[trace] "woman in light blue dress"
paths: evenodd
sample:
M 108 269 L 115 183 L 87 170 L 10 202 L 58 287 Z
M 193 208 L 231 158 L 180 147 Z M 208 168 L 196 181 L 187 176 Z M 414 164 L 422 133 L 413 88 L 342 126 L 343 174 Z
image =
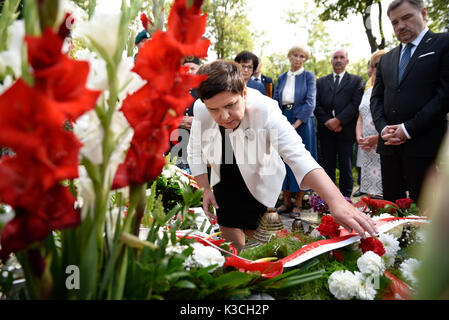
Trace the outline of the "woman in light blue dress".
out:
M 303 66 L 309 57 L 308 51 L 299 45 L 289 49 L 288 56 L 291 66 L 289 71 L 282 74 L 278 79 L 275 89 L 273 98 L 278 101 L 283 114 L 296 130 L 301 137 L 306 148 L 316 160 L 317 158 L 317 149 L 315 125 L 314 112 L 316 101 L 316 87 L 315 76 L 312 72 L 305 70 Z M 287 171 L 283 186 L 283 203 L 277 210 L 279 214 L 285 213 L 289 213 L 292 218 L 300 214 L 303 196 L 305 191 L 300 189 L 290 168 L 286 165 Z M 297 194 L 294 206 L 291 200 L 294 192 Z

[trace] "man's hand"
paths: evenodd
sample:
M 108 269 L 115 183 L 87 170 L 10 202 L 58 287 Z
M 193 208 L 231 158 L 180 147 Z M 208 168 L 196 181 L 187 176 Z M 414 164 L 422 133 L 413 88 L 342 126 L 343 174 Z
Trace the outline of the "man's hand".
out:
M 391 125 L 384 128 L 382 132 L 382 139 L 386 141 L 384 145 L 390 145 L 395 146 L 400 145 L 406 142 L 407 138 L 403 130 L 402 131 L 402 127 L 399 123 L 399 125 Z
M 325 126 L 330 130 L 336 132 L 341 132 L 342 128 L 340 120 L 334 117 L 335 118 L 329 119 L 329 120 L 325 122 Z

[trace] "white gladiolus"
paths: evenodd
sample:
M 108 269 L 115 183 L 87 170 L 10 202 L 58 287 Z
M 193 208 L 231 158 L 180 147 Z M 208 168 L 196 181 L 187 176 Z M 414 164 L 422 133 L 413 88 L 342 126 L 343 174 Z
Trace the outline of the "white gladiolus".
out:
M 14 82 L 11 76 L 9 75 L 8 75 L 4 78 L 3 83 L 4 84 L 0 84 L 0 95 L 2 94 L 12 86 Z
M 79 60 L 87 61 L 90 67 L 86 85 L 87 88 L 93 90 L 100 90 L 102 91 L 108 89 L 108 81 L 107 77 L 106 64 L 104 60 L 97 57 L 96 53 L 93 53 L 87 49 L 82 49 L 84 50 L 79 50 L 76 54 L 76 58 Z
M 357 293 L 357 290 L 360 284 L 357 276 L 351 272 L 346 270 L 339 270 L 332 273 L 328 280 L 329 290 L 337 299 L 342 300 L 349 300 L 355 297 Z
M 131 71 L 134 66 L 134 57 L 128 57 L 125 55 L 122 59 L 119 65 L 118 69 L 117 76 L 119 80 L 119 91 L 118 98 L 123 101 L 127 96 L 132 94 L 139 90 L 146 82 L 136 73 Z
M 384 261 L 386 268 L 392 266 L 395 260 L 397 253 L 398 252 L 400 248 L 399 242 L 393 235 L 386 233 L 384 233 L 379 236 L 379 239 L 382 243 L 385 249 L 385 253 L 382 257 Z
M 84 166 L 78 166 L 78 172 L 79 176 L 76 181 L 77 187 L 77 205 L 81 210 L 81 218 L 82 220 L 86 217 L 87 213 L 94 203 L 95 199 L 95 193 L 92 181 L 89 177 L 86 170 Z
M 78 24 L 74 31 L 73 37 L 76 38 L 81 37 L 88 40 L 93 45 L 110 57 L 115 54 L 118 45 L 119 35 L 119 29 L 121 14 L 119 13 L 105 13 L 95 10 L 94 14 L 89 21 L 83 21 Z
M 0 75 L 4 72 L 7 67 L 11 68 L 14 74 L 15 78 L 19 78 L 21 75 L 21 59 L 22 55 L 21 52 L 25 34 L 25 26 L 23 20 L 16 20 L 8 29 L 7 45 L 8 49 L 6 51 L 0 52 Z
M 190 256 L 185 260 L 184 264 L 186 268 L 191 268 L 195 267 L 204 268 L 213 265 L 217 265 L 218 268 L 224 265 L 225 259 L 222 255 L 218 250 L 214 248 L 209 246 L 205 246 L 200 243 L 195 242 L 191 245 L 194 250 Z M 214 269 L 210 270 L 211 273 Z
M 95 111 L 91 110 L 78 118 L 76 122 L 73 126 L 73 130 L 76 135 L 80 140 L 82 144 L 80 154 L 88 159 L 94 164 L 100 164 L 103 162 L 102 147 L 102 143 L 104 134 L 99 120 Z
M 408 281 L 415 287 L 418 283 L 418 272 L 422 262 L 416 259 L 412 258 L 407 260 L 406 260 L 400 265 L 399 269 L 401 272 L 404 278 Z
M 357 265 L 360 271 L 366 276 L 378 277 L 382 275 L 385 271 L 385 267 L 381 257 L 372 251 L 368 251 L 362 255 L 357 261 Z

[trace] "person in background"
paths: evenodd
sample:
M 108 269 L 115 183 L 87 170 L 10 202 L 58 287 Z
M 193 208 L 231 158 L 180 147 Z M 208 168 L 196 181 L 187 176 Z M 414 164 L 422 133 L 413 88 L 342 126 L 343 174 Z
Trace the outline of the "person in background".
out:
M 333 69 L 333 73 L 317 80 L 317 96 L 315 114 L 318 123 L 317 129 L 323 169 L 324 168 L 335 184 L 336 178 L 337 159 L 340 171 L 339 182 L 339 189 L 345 197 L 351 197 L 353 188 L 353 178 L 352 174 L 355 136 L 355 129 L 358 117 L 358 107 L 360 104 L 363 93 L 362 78 L 358 76 L 350 74 L 345 71 L 349 61 L 347 52 L 341 49 L 334 52 L 332 56 L 331 62 Z
M 141 46 L 142 47 L 146 40 L 148 40 L 150 38 L 148 32 L 145 30 L 141 30 L 137 35 L 135 39 L 135 45 L 139 50 Z
M 357 185 L 360 187 L 353 193 L 353 197 L 359 197 L 365 195 L 361 190 L 360 188 L 361 184 L 361 169 L 359 165 L 360 162 L 358 158 L 358 152 L 360 149 L 357 142 L 356 142 L 354 151 L 357 155 L 356 169 L 357 173 Z M 368 80 L 363 83 L 363 89 L 364 87 L 366 92 L 367 85 L 368 86 L 372 87 L 373 86 L 372 77 L 373 72 L 375 72 L 375 68 L 374 67 L 374 71 L 371 65 L 371 61 L 368 61 L 367 66 L 367 70 Z
M 370 102 L 371 111 L 376 128 L 380 135 L 377 150 L 381 159 L 383 194 L 384 199 L 391 201 L 406 197 L 406 190 L 413 201 L 418 201 L 424 177 L 427 172 L 437 170 L 434 161 L 447 128 L 447 114 L 449 110 L 449 33 L 433 33 L 426 25 L 427 11 L 422 0 L 395 0 L 389 6 L 387 13 L 396 36 L 401 44 L 382 57 L 376 70 L 376 78 Z
M 251 79 L 257 82 L 259 82 L 263 84 L 266 90 L 266 95 L 270 97 L 271 99 L 273 96 L 273 81 L 271 77 L 264 76 L 261 72 L 261 67 L 262 65 L 260 59 L 258 59 L 258 65 L 256 69 L 251 77 Z
M 171 157 L 177 156 L 177 166 L 182 169 L 190 173 L 190 169 L 188 165 L 186 148 L 189 140 L 190 132 L 191 127 L 193 119 L 193 108 L 194 104 L 198 97 L 196 88 L 191 88 L 190 93 L 194 100 L 190 107 L 185 111 L 183 118 L 178 128 L 176 137 L 174 137 L 177 144 L 171 146 Z M 183 65 L 189 68 L 187 72 L 190 74 L 196 74 L 200 66 L 200 61 L 198 57 L 192 56 L 186 56 L 183 62 Z
M 265 86 L 261 83 L 251 79 L 251 77 L 256 69 L 257 69 L 259 64 L 259 60 L 257 56 L 251 52 L 247 51 L 242 51 L 234 59 L 242 68 L 243 77 L 247 87 L 255 89 L 259 91 L 266 96 L 266 91 Z
M 224 241 L 232 243 L 239 252 L 244 248 L 247 236 L 252 237 L 267 207 L 273 207 L 277 201 L 285 173 L 285 167 L 283 160 L 289 164 L 299 184 L 304 189 L 313 188 L 329 206 L 331 214 L 335 221 L 351 231 L 356 231 L 361 237 L 366 238 L 366 231 L 373 236 L 378 233 L 373 220 L 367 215 L 357 209 L 346 200 L 301 142 L 301 138 L 283 115 L 275 101 L 246 86 L 242 74 L 241 66 L 234 62 L 218 60 L 200 67 L 198 74 L 204 74 L 208 76 L 198 87 L 198 99 L 194 107 L 194 116 L 188 149 L 188 161 L 194 177 L 203 192 L 203 210 L 209 219 L 217 218 Z M 207 173 L 207 163 L 211 163 L 211 176 L 210 183 Z M 211 205 L 216 209 L 217 217 L 210 210 Z
M 309 52 L 301 46 L 294 46 L 288 52 L 288 58 L 290 62 L 290 70 L 280 75 L 278 79 L 274 93 L 274 100 L 276 100 L 283 114 L 296 131 L 301 138 L 306 148 L 315 160 L 317 159 L 317 148 L 315 126 L 314 112 L 316 101 L 316 88 L 315 77 L 313 73 L 304 69 L 304 64 L 309 57 Z M 300 214 L 304 192 L 309 190 L 304 190 L 300 188 L 290 167 L 286 163 L 286 176 L 282 187 L 283 193 L 283 203 L 277 210 L 278 214 L 290 213 L 290 217 L 294 218 Z M 297 193 L 295 204 L 292 206 L 292 193 Z
M 370 109 L 370 99 L 374 82 L 376 77 L 376 69 L 380 59 L 386 52 L 385 50 L 380 50 L 373 54 L 370 60 L 371 76 L 366 85 L 365 90 L 359 109 L 359 115 L 356 128 L 356 138 L 359 146 L 357 162 L 361 170 L 360 192 L 375 198 L 382 198 L 382 184 L 381 173 L 380 156 L 376 152 L 379 135 L 374 125 Z

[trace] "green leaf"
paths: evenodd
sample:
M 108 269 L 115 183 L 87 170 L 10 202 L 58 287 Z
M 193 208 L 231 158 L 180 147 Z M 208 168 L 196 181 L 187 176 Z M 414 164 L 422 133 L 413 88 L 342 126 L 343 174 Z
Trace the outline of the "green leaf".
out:
M 195 289 L 196 287 L 197 286 L 193 283 L 187 280 L 181 280 L 175 284 L 175 287 L 179 288 L 188 289 Z
M 237 271 L 233 271 L 233 272 L 226 273 L 221 276 L 217 278 L 215 282 L 217 286 L 217 288 L 232 287 L 237 287 L 246 284 L 252 280 L 254 276 L 250 274 Z

